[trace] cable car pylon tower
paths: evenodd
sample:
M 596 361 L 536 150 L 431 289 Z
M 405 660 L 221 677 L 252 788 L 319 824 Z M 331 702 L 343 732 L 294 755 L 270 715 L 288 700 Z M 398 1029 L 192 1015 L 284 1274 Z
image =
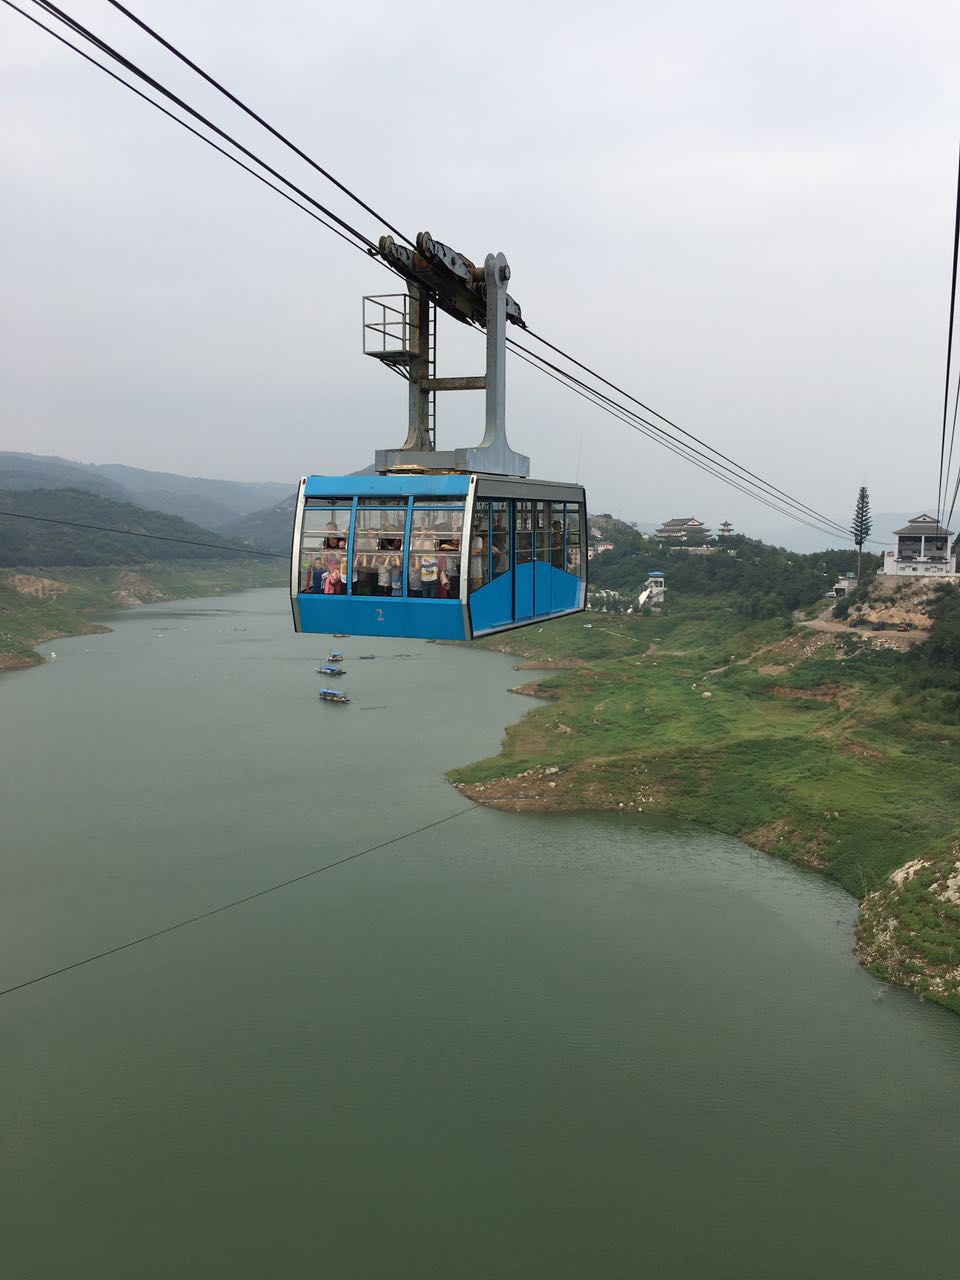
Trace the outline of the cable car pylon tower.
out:
M 582 611 L 586 592 L 586 498 L 582 485 L 529 479 L 529 458 L 510 449 L 506 433 L 506 325 L 524 325 L 519 307 L 506 291 L 511 272 L 503 253 L 488 254 L 482 268 L 423 231 L 411 247 L 384 235 L 377 252 L 407 284 L 407 293 L 363 298 L 363 350 L 408 381 L 408 433 L 402 446 L 376 450 L 375 473 L 305 475 L 300 482 L 294 518 L 290 588 L 295 629 L 302 632 L 462 641 Z M 486 363 L 481 376 L 439 377 L 436 368 L 436 323 L 438 310 L 486 333 Z M 434 408 L 438 391 L 484 391 L 485 417 L 482 439 L 472 447 L 437 449 Z
M 378 474 L 480 473 L 528 478 L 530 458 L 511 449 L 506 436 L 506 323 L 524 326 L 520 308 L 506 291 L 511 271 L 503 253 L 487 254 L 482 268 L 426 232 L 417 234 L 415 251 L 387 234 L 379 239 L 379 251 L 384 260 L 407 281 L 408 294 L 367 296 L 363 300 L 364 353 L 376 358 L 408 380 L 408 433 L 402 447 L 376 450 L 375 464 Z M 462 377 L 436 376 L 436 308 L 465 324 L 483 327 L 486 332 L 486 365 L 484 375 Z M 435 398 L 437 391 L 483 390 L 485 394 L 484 434 L 478 446 L 448 450 L 436 449 Z

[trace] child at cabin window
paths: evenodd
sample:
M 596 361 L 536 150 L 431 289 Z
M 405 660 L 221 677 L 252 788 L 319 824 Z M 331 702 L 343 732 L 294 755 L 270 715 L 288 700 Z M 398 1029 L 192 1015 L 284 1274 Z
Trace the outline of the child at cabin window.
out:
M 437 557 L 435 551 L 430 550 L 421 557 L 420 568 L 422 587 L 422 593 L 425 598 L 434 598 L 438 596 L 439 582 L 439 569 Z
M 439 573 L 436 552 L 436 539 L 424 527 L 413 540 L 412 547 L 421 553 L 418 557 L 418 565 L 421 584 L 421 593 L 424 598 L 436 598 L 438 591 L 438 579 Z
M 305 592 L 316 593 L 320 593 L 323 588 L 323 577 L 325 570 L 323 561 L 320 556 L 316 556 L 308 567 L 307 572 L 307 580 L 305 588 Z

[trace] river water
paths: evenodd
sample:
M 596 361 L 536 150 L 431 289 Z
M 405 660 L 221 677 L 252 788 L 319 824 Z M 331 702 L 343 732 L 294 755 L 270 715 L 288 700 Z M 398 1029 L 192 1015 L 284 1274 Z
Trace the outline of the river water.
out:
M 516 1280 L 953 1278 L 957 1273 L 956 1197 L 960 1167 L 960 1019 L 878 984 L 858 968 L 851 952 L 854 903 L 836 887 L 704 830 L 634 817 L 532 817 L 472 808 L 442 780 L 444 769 L 496 752 L 504 725 L 529 708 L 506 690 L 517 678 L 502 656 L 408 641 L 345 641 L 349 708 L 318 703 L 314 667 L 328 649 L 322 637 L 293 637 L 282 592 L 265 591 L 137 610 L 113 622 L 113 634 L 58 641 L 47 667 L 0 678 L 0 986 L 8 988 L 380 844 L 381 848 L 277 891 L 15 991 L 0 999 L 0 1264 L 9 1280 L 297 1277 Z

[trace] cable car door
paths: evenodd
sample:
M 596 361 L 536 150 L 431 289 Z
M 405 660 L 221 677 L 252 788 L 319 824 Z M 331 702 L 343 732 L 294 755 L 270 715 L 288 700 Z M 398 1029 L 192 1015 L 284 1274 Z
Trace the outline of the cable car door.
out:
M 534 561 L 534 613 L 536 617 L 548 617 L 552 608 L 552 576 L 551 572 L 552 538 L 550 523 L 550 503 L 537 501 L 534 505 L 535 518 Z

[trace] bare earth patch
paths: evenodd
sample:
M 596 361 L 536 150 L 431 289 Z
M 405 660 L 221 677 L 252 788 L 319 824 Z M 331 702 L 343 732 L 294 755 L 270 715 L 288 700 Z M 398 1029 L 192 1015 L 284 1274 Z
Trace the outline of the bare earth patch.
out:
M 552 686 L 543 684 L 542 682 L 535 681 L 512 687 L 509 691 L 516 694 L 549 700 L 559 697 L 559 690 Z
M 164 602 L 168 598 L 158 588 L 142 575 L 132 571 L 122 571 L 117 578 L 117 586 L 112 595 L 114 600 L 119 604 L 131 606 L 147 603 Z
M 778 686 L 772 687 L 769 691 L 772 696 L 785 699 L 809 700 L 826 703 L 834 703 L 842 709 L 849 707 L 852 701 L 852 695 L 848 686 L 825 684 L 809 689 L 800 689 Z
M 646 782 L 639 767 L 635 770 L 637 781 L 633 797 L 625 801 L 619 798 L 624 794 L 621 774 L 616 784 L 606 777 L 604 767 L 611 761 L 602 758 L 577 762 L 571 766 L 540 766 L 509 776 L 490 780 L 483 783 L 455 783 L 456 788 L 476 803 L 512 812 L 623 811 L 641 812 L 661 807 L 665 796 L 662 788 Z
M 829 864 L 821 857 L 827 832 L 820 830 L 815 832 L 801 831 L 784 820 L 775 820 L 748 832 L 740 833 L 738 838 L 761 851 L 816 870 L 825 870 Z
M 10 573 L 9 578 L 10 583 L 18 593 L 32 596 L 39 599 L 54 600 L 70 592 L 73 588 L 61 582 L 39 576 L 16 573 Z
M 762 646 L 744 658 L 733 660 L 721 667 L 712 669 L 706 674 L 719 674 L 733 666 L 743 667 L 752 663 L 764 654 L 770 661 L 758 668 L 761 675 L 779 675 L 825 648 L 835 646 L 835 638 L 827 633 L 803 631 Z
M 846 738 L 841 738 L 838 743 L 840 751 L 848 755 L 859 758 L 879 760 L 886 758 L 882 752 Z M 834 736 L 829 734 L 823 736 Z
M 42 660 L 38 655 L 32 656 L 21 654 L 0 652 L 0 671 L 9 671 L 27 668 L 39 664 Z

